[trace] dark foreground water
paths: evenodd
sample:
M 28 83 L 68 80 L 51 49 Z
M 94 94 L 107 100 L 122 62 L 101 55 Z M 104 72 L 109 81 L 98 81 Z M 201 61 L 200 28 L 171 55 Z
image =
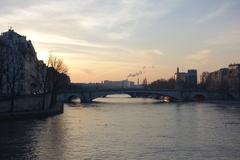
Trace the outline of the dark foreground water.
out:
M 240 107 L 228 105 L 221 105 L 194 103 L 172 104 L 160 104 L 148 99 L 111 98 L 100 99 L 101 103 L 96 103 L 88 105 L 83 105 L 79 104 L 73 105 L 66 105 L 64 114 L 45 119 L 37 120 L 24 120 L 16 122 L 0 122 L 0 160 L 16 159 L 65 160 L 92 159 L 107 160 L 124 159 L 129 160 L 133 159 L 162 160 L 240 160 Z

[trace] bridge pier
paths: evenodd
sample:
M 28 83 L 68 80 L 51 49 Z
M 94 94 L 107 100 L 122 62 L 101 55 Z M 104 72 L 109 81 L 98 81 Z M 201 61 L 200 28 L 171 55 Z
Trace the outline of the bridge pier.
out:
M 135 93 L 130 93 L 128 94 L 132 97 L 130 98 L 136 98 L 137 96 L 137 94 Z
M 92 97 L 92 93 L 90 92 L 86 93 L 82 93 L 80 99 L 82 104 L 83 103 L 92 103 L 93 98 Z
M 81 99 L 81 103 L 92 103 L 92 99 Z

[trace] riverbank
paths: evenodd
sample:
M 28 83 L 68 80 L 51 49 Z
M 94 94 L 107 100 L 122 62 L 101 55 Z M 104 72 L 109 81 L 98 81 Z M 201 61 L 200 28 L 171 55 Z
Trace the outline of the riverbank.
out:
M 49 94 L 45 95 L 45 100 L 44 102 L 43 100 L 43 95 L 31 95 L 19 96 L 15 98 L 14 102 L 14 106 L 15 107 L 11 108 L 11 101 L 9 100 L 0 101 L 0 120 L 7 120 L 11 119 L 13 120 L 17 119 L 36 118 L 46 117 L 54 115 L 63 113 L 63 102 L 59 101 L 54 105 L 51 104 L 51 96 L 52 95 Z M 44 106 L 44 109 L 43 110 L 43 106 Z M 44 103 L 44 105 L 43 105 L 43 101 Z M 10 111 L 13 110 L 13 112 Z
M 27 111 L 11 112 L 0 113 L 0 119 L 1 121 L 6 120 L 13 120 L 26 119 L 43 118 L 56 115 L 58 114 L 62 114 L 64 112 L 63 103 L 59 103 L 55 105 L 50 109 L 42 110 Z

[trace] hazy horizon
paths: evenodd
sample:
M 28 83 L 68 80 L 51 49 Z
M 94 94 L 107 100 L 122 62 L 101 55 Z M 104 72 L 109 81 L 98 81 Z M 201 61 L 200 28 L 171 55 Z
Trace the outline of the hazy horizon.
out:
M 21 35 L 26 35 L 28 39 L 32 41 L 39 59 L 45 60 L 50 53 L 59 57 L 63 58 L 68 67 L 72 82 L 100 82 L 104 80 L 121 80 L 125 79 L 129 73 L 134 73 L 144 70 L 145 74 L 139 77 L 128 79 L 135 81 L 139 78 L 142 80 L 145 76 L 151 81 L 163 78 L 169 78 L 173 76 L 179 66 L 181 71 L 187 71 L 187 69 L 197 69 L 199 74 L 204 71 L 213 71 L 222 67 L 226 67 L 231 63 L 240 63 L 240 23 L 239 19 L 240 11 L 240 1 L 236 0 L 215 0 L 209 1 L 205 0 L 201 1 L 193 0 L 144 0 L 140 1 L 134 0 L 88 0 L 84 1 L 78 0 L 71 0 L 67 1 L 61 0 L 43 0 L 40 2 L 36 0 L 0 0 L 1 9 L 0 14 L 0 31 L 3 32 L 7 31 L 9 25 L 13 26 L 13 29 Z

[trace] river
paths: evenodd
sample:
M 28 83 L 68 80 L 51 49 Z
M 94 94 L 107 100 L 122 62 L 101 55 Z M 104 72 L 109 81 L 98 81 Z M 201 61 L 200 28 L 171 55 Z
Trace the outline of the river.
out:
M 0 122 L 0 159 L 6 160 L 11 159 L 27 160 L 31 159 L 48 160 L 76 160 L 80 159 L 117 160 L 142 160 L 140 159 L 152 160 L 240 160 L 240 106 L 210 104 L 206 103 L 160 103 L 156 100 L 136 98 L 120 97 L 111 97 L 98 99 L 92 104 L 81 104 L 76 102 L 75 104 L 66 104 L 64 114 L 42 119 Z

